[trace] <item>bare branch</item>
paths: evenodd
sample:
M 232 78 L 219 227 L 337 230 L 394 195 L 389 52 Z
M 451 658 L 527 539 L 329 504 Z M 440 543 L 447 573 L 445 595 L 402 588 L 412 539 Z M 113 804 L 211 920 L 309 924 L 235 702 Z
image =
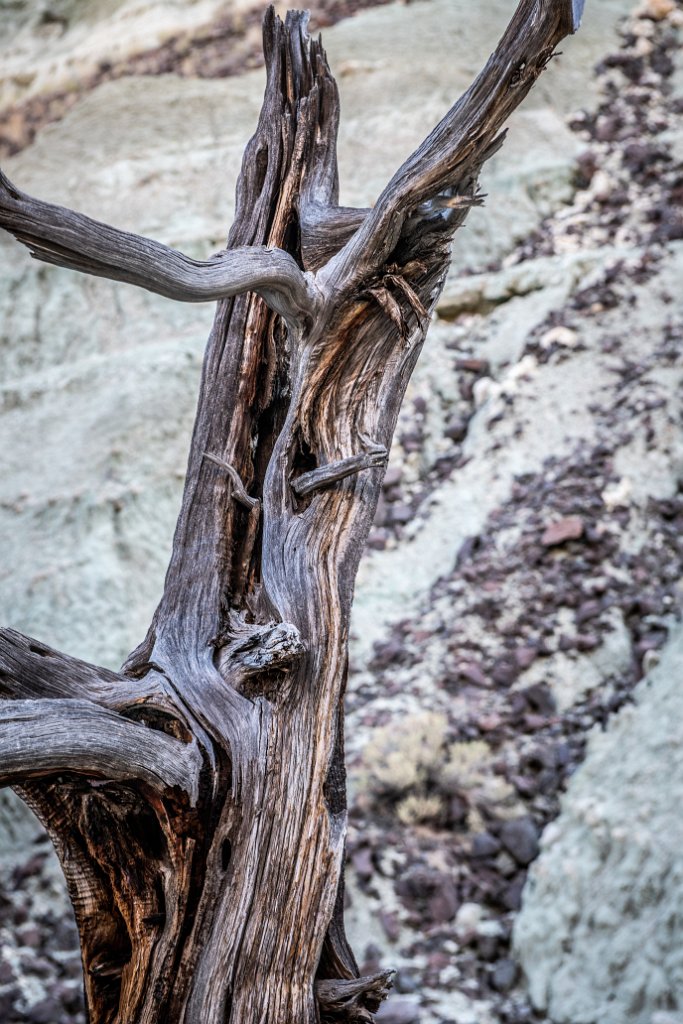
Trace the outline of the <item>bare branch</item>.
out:
M 260 508 L 260 501 L 248 495 L 239 475 L 233 466 L 217 456 L 205 451 L 204 457 L 224 470 L 228 475 L 232 484 L 232 494 L 235 500 L 251 511 Z
M 87 699 L 115 711 L 129 708 L 136 704 L 151 700 L 161 704 L 166 696 L 157 684 L 155 676 L 139 681 L 66 655 L 11 629 L 0 629 L 0 697 L 13 700 L 40 699 Z
M 388 459 L 388 450 L 379 444 L 374 450 L 361 453 L 311 470 L 292 480 L 292 488 L 299 498 L 367 469 L 377 468 L 385 466 Z
M 333 281 L 335 286 L 355 280 L 387 259 L 399 239 L 405 221 L 423 204 L 431 203 L 443 193 L 453 197 L 461 189 L 471 192 L 481 165 L 497 150 L 496 141 L 504 123 L 525 97 L 549 61 L 557 44 L 579 27 L 584 0 L 521 0 L 507 30 L 483 70 L 468 90 L 394 175 L 363 224 L 338 255 L 320 273 L 320 285 Z M 453 219 L 454 226 L 459 226 L 468 210 L 462 209 Z
M 130 283 L 173 299 L 188 302 L 214 301 L 251 290 L 261 295 L 270 307 L 289 320 L 297 320 L 313 311 L 315 304 L 315 292 L 308 277 L 301 271 L 293 257 L 281 249 L 262 246 L 244 246 L 222 251 L 207 261 L 198 261 L 160 243 L 104 224 L 65 208 L 40 201 L 20 191 L 0 171 L 0 225 L 27 246 L 32 256 L 47 263 L 93 275 Z
M 57 699 L 53 700 L 16 700 L 0 706 L 0 785 L 13 785 L 66 771 L 113 781 L 139 780 L 161 791 L 178 787 L 188 794 L 192 803 L 196 803 L 201 759 L 195 744 L 185 744 L 161 732 L 136 723 L 86 700 Z

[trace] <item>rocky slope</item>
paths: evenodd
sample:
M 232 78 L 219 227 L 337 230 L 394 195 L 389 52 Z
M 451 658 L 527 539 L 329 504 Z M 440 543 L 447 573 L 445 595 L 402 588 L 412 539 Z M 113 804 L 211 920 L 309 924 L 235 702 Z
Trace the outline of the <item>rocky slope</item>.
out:
M 680 616 L 682 435 L 680 410 L 683 246 L 681 135 L 681 10 L 648 5 L 624 25 L 620 48 L 600 63 L 598 106 L 569 121 L 582 143 L 574 199 L 494 270 L 455 283 L 443 306 L 453 323 L 434 332 L 432 357 L 416 380 L 385 489 L 386 503 L 371 543 L 384 550 L 366 562 L 364 583 L 374 598 L 364 606 L 351 713 L 355 837 L 363 934 L 369 933 L 373 899 L 379 916 L 375 949 L 390 939 L 423 1000 L 422 1020 L 541 1020 L 568 1024 L 654 1020 L 656 1013 L 680 1009 L 675 842 L 662 842 L 682 781 L 673 752 L 675 726 L 662 730 L 666 707 L 676 723 L 675 647 L 665 678 L 637 689 L 637 710 L 619 715 L 611 738 L 611 716 L 632 699 L 636 682 L 653 668 Z M 533 872 L 533 887 L 522 889 L 543 828 L 558 814 L 560 794 L 584 757 L 586 736 L 606 727 L 608 739 L 591 738 L 587 764 L 576 776 Z M 516 959 L 509 951 L 510 926 L 523 900 L 524 907 L 516 929 Z M 368 658 L 364 639 L 381 634 Z M 461 1004 L 448 989 L 480 1001 Z M 369 743 L 367 726 L 380 726 Z
M 677 954 L 657 952 L 676 921 L 641 956 L 638 978 L 662 961 L 659 982 L 612 986 L 617 961 L 589 972 L 615 924 L 590 917 L 608 878 L 625 894 L 662 825 L 668 802 L 635 789 L 636 777 L 605 769 L 627 743 L 662 758 L 645 740 L 675 697 L 675 686 L 640 684 L 637 711 L 620 712 L 676 627 L 680 606 L 683 443 L 677 394 L 681 381 L 683 222 L 681 3 L 651 0 L 616 33 L 628 0 L 600 0 L 512 125 L 507 147 L 486 172 L 487 209 L 475 212 L 457 241 L 452 275 L 406 403 L 357 591 L 348 723 L 352 797 L 348 879 L 350 932 L 365 966 L 397 966 L 396 995 L 380 1014 L 386 1024 L 645 1021 L 676 1008 Z M 180 490 L 202 346 L 212 315 L 112 285 L 34 266 L 2 239 L 0 362 L 0 540 L 0 620 L 82 656 L 114 666 L 139 639 L 159 592 Z M 0 36 L 12 77 L 0 101 L 16 150 L 30 139 L 38 121 L 59 116 L 5 163 L 9 175 L 27 189 L 200 254 L 220 245 L 230 209 L 229 188 L 259 107 L 260 71 L 222 78 L 247 62 L 250 15 L 235 30 L 234 63 L 205 79 L 207 25 L 223 24 L 218 6 L 128 3 L 89 6 L 85 19 L 66 16 L 36 60 L 32 81 L 14 81 L 51 22 L 35 18 Z M 343 91 L 342 170 L 345 202 L 370 203 L 385 179 L 480 65 L 513 4 L 498 0 L 483 11 L 453 0 L 434 0 L 367 10 L 324 34 Z M 45 843 L 19 818 L 17 841 L 6 848 L 0 939 L 0 1015 L 4 1020 L 78 1021 L 78 957 L 56 870 Z M 674 844 L 657 859 L 656 907 L 664 907 L 676 878 Z M 627 832 L 606 842 L 634 798 L 644 810 L 637 856 Z M 85 84 L 67 110 L 35 103 L 60 92 L 65 65 Z M 638 958 L 639 913 L 623 911 L 622 966 Z M 109 29 L 114 40 L 135 38 L 136 49 L 117 49 L 111 63 L 120 73 L 96 75 Z M 608 793 L 591 819 L 584 806 L 604 778 Z M 171 37 L 176 64 L 153 63 Z M 512 925 L 523 899 L 524 906 L 511 953 Z M 345 13 L 320 4 L 319 18 Z

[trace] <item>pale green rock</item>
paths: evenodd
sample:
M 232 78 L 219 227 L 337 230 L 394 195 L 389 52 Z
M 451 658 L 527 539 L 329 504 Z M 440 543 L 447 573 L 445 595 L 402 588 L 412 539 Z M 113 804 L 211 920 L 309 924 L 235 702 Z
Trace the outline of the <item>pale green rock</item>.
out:
M 515 949 L 525 969 L 533 1002 L 557 1024 L 651 1024 L 670 1020 L 662 1011 L 683 1010 L 683 951 L 680 940 L 683 915 L 683 819 L 678 811 L 683 770 L 683 713 L 680 681 L 683 668 L 683 633 L 679 630 L 663 652 L 659 666 L 637 687 L 635 705 L 623 708 L 604 733 L 597 728 L 591 733 L 586 759 L 571 781 L 558 820 L 544 831 L 541 856 L 532 868 L 514 933 Z

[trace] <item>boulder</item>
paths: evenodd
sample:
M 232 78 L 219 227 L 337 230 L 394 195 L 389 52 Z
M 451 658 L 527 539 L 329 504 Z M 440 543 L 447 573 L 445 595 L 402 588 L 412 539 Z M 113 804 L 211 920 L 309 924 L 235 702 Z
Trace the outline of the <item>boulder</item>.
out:
M 514 932 L 514 945 L 527 979 L 532 1000 L 556 1024 L 651 1024 L 659 1011 L 683 1011 L 683 947 L 680 940 L 683 915 L 683 820 L 679 811 L 683 795 L 683 630 L 679 630 L 663 651 L 660 663 L 637 688 L 635 701 L 613 718 L 605 732 L 596 728 L 591 735 L 586 758 L 569 785 L 560 816 L 543 834 L 541 855 L 533 865 Z

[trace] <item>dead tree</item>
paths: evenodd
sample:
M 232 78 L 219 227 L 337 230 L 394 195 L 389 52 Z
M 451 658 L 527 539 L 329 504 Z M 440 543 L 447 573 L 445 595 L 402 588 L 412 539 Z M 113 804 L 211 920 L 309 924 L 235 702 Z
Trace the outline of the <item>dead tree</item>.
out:
M 361 978 L 343 927 L 343 870 L 346 817 L 343 717 L 349 615 L 357 565 L 372 521 L 398 411 L 447 272 L 453 234 L 480 201 L 477 183 L 481 166 L 502 144 L 501 126 L 531 88 L 563 37 L 577 29 L 583 0 L 522 0 L 502 40 L 478 79 L 395 174 L 371 210 L 339 207 L 336 147 L 339 99 L 320 41 L 308 38 L 306 14 L 291 12 L 284 24 L 268 9 L 263 23 L 268 85 L 258 127 L 246 150 L 237 189 L 236 213 L 226 249 L 205 262 L 28 196 L 0 176 L 0 224 L 42 261 L 144 287 L 180 301 L 219 300 L 206 354 L 183 500 L 162 598 L 146 637 L 117 674 L 79 661 L 8 629 L 0 631 L 0 783 L 14 787 L 42 819 L 61 859 L 80 934 L 90 1024 L 302 1024 L 370 1021 L 389 985 L 388 974 Z

